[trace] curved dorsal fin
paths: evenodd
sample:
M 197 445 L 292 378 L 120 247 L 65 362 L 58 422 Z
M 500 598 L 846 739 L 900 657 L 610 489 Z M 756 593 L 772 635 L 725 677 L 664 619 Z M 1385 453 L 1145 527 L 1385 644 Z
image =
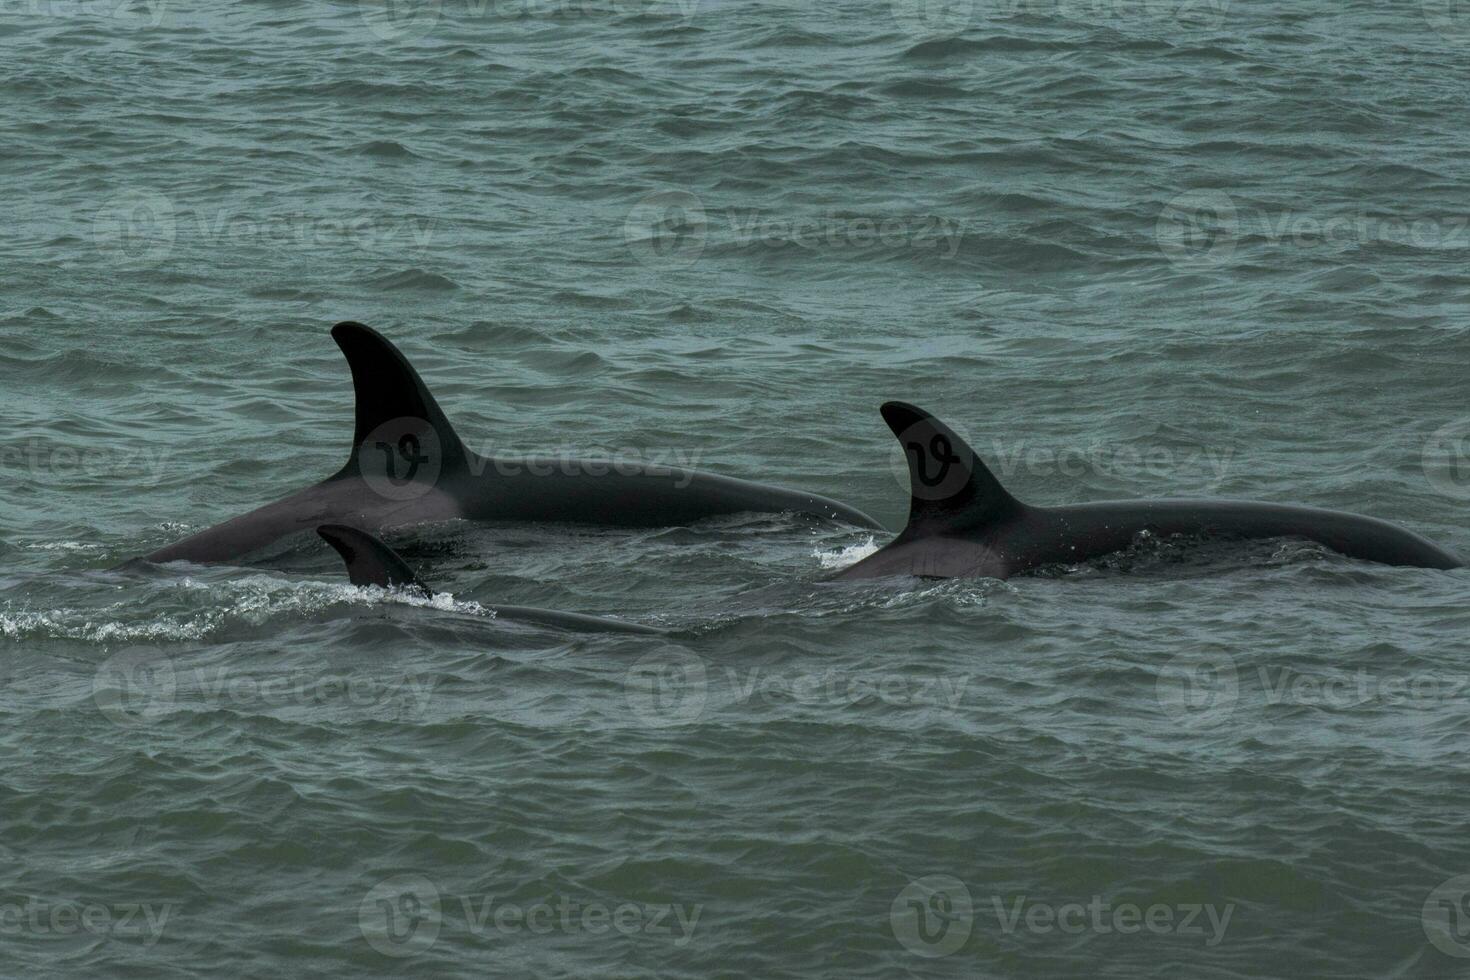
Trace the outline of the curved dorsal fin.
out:
M 331 334 L 349 363 L 355 391 L 355 427 L 352 452 L 343 474 L 357 471 L 361 451 L 366 444 L 371 451 L 376 443 L 396 443 L 407 433 L 412 433 L 419 443 L 437 442 L 437 446 L 424 445 L 418 450 L 426 456 L 434 455 L 436 474 L 464 466 L 468 457 L 465 447 L 415 369 L 398 349 L 378 332 L 360 323 L 348 321 L 337 324 Z
M 329 525 L 317 527 L 317 534 L 334 548 L 343 559 L 351 583 L 356 586 L 374 585 L 385 588 L 396 587 L 415 589 L 431 595 L 431 590 L 421 582 L 400 556 L 380 540 L 364 531 L 344 525 Z
M 1019 513 L 1024 506 L 1008 493 L 969 446 L 948 427 L 928 412 L 906 403 L 891 400 L 881 407 L 883 418 L 902 444 L 909 470 L 911 492 L 910 513 L 906 533 L 932 533 L 953 528 L 969 527 L 1004 519 Z

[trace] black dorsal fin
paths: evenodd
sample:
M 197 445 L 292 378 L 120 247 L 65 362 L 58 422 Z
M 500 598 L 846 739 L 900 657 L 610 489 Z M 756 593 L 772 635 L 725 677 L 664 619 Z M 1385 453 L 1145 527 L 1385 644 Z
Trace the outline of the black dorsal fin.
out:
M 1020 513 L 1024 506 L 1008 493 L 969 446 L 948 427 L 928 412 L 903 402 L 891 401 L 881 407 L 883 418 L 902 444 L 909 471 L 911 492 L 910 513 L 905 533 L 933 533 L 952 528 L 967 528 L 1008 518 Z
M 360 475 L 363 462 L 375 471 L 389 465 L 388 477 L 394 476 L 393 465 L 406 472 L 407 465 L 437 475 L 465 467 L 469 454 L 421 377 L 401 352 L 378 332 L 362 324 L 350 321 L 337 324 L 331 333 L 350 365 L 355 392 L 355 427 L 351 457 L 341 475 Z M 400 453 L 407 462 L 393 459 L 393 453 Z
M 401 557 L 382 541 L 364 531 L 344 525 L 322 525 L 317 528 L 318 535 L 334 548 L 343 559 L 351 583 L 356 586 L 377 586 L 385 588 L 408 588 L 432 594 L 430 589 L 422 583 Z

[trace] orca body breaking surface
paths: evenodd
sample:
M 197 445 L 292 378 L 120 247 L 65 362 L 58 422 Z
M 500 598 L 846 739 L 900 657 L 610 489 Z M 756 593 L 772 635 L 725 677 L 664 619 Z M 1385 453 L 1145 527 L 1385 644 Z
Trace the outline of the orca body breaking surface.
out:
M 799 512 L 877 529 L 883 526 L 860 511 L 826 497 L 703 472 L 653 464 L 545 458 L 502 459 L 479 456 L 464 445 L 412 365 L 389 341 L 362 323 L 343 322 L 331 332 L 350 364 L 355 392 L 355 431 L 349 460 L 339 472 L 320 483 L 146 555 L 148 561 L 227 562 L 242 558 L 288 535 L 309 531 L 322 524 L 342 524 L 377 531 L 441 520 L 530 521 L 636 527 L 679 525 L 741 512 Z
M 1045 566 L 1079 563 L 1129 549 L 1141 534 L 1221 540 L 1305 538 L 1348 557 L 1391 565 L 1443 569 L 1464 567 L 1458 558 L 1424 538 L 1387 521 L 1344 512 L 1263 502 L 1179 499 L 1114 501 L 1045 508 L 1022 503 L 1006 491 L 965 442 L 933 415 L 906 403 L 890 402 L 881 407 L 884 419 L 903 445 L 911 481 L 910 517 L 906 528 L 881 550 L 836 574 L 836 580 L 908 575 L 929 578 L 986 577 L 1002 579 Z
M 427 597 L 435 594 L 386 543 L 359 529 L 342 525 L 323 525 L 316 529 L 317 534 L 335 549 L 344 561 L 352 585 L 402 589 Z M 653 635 L 668 635 L 666 630 L 608 618 L 522 606 L 480 604 L 497 618 L 573 631 Z

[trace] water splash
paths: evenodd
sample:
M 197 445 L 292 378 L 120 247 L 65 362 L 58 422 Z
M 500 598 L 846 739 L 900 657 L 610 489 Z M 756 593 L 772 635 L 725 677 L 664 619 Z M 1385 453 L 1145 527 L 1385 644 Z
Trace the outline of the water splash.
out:
M 873 536 L 869 535 L 865 541 L 838 548 L 834 550 L 825 550 L 820 547 L 813 549 L 813 555 L 823 569 L 840 569 L 848 567 L 866 558 L 880 550 Z

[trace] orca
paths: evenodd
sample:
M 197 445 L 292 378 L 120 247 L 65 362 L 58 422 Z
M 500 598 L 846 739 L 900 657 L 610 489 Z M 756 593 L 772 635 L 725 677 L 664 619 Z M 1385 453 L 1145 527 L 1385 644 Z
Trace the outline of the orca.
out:
M 357 322 L 342 322 L 331 333 L 349 363 L 355 391 L 355 430 L 348 460 L 339 472 L 304 490 L 154 551 L 145 560 L 158 563 L 182 560 L 202 564 L 234 561 L 285 537 L 329 522 L 379 531 L 440 520 L 531 521 L 637 527 L 677 525 L 739 512 L 798 512 L 875 529 L 883 526 L 859 510 L 822 496 L 697 471 L 652 464 L 553 458 L 504 459 L 478 456 L 462 442 L 424 382 L 402 353 L 376 331 Z
M 422 582 L 402 558 L 381 540 L 359 529 L 342 525 L 321 525 L 315 530 L 343 559 L 351 583 L 356 586 L 374 586 L 399 589 L 430 598 L 435 593 Z M 533 607 L 495 605 L 485 607 L 497 618 L 579 632 L 596 632 L 653 635 L 668 635 L 668 631 L 649 626 L 588 615 L 561 612 Z
M 1337 511 L 1262 502 L 1197 499 L 1126 500 L 1053 507 L 1025 504 L 1009 494 L 964 441 L 927 411 L 896 401 L 883 404 L 881 414 L 904 448 L 911 484 L 910 514 L 906 528 L 883 548 L 832 577 L 841 580 L 894 576 L 933 578 L 987 577 L 1001 579 L 1046 566 L 1078 563 L 1129 549 L 1141 534 L 1222 540 L 1306 538 L 1348 557 L 1391 565 L 1439 569 L 1463 568 L 1462 561 L 1433 543 L 1387 521 Z

